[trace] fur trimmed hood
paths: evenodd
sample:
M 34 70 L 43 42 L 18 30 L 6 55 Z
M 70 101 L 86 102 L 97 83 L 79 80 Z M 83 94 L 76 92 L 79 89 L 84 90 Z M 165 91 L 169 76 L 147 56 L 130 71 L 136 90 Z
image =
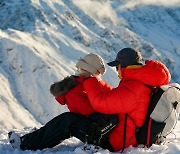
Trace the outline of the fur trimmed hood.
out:
M 78 85 L 78 83 L 75 78 L 75 76 L 67 76 L 67 77 L 60 81 L 55 83 L 50 86 L 50 91 L 52 95 L 56 97 L 56 96 L 60 96 L 64 94 L 70 90 L 71 89 Z

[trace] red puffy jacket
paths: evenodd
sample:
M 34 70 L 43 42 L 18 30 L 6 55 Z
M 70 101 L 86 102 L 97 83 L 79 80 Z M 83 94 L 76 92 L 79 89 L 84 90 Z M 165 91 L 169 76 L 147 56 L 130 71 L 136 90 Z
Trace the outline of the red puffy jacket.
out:
M 170 75 L 168 70 L 165 65 L 160 62 L 150 60 L 152 61 L 146 61 L 146 64 L 140 68 L 134 69 L 122 68 L 121 71 L 122 79 L 117 88 L 115 88 L 108 92 L 104 93 L 101 89 L 96 78 L 90 78 L 84 82 L 84 87 L 86 91 L 90 101 L 94 109 L 98 112 L 109 114 L 118 114 L 119 118 L 119 123 L 117 127 L 111 132 L 110 137 L 110 142 L 116 152 L 123 148 L 124 127 L 125 117 L 125 113 L 128 113 L 126 129 L 126 139 L 125 148 L 131 145 L 136 146 L 136 139 L 135 135 L 136 127 L 141 127 L 145 120 L 152 90 L 146 85 L 153 86 L 159 86 L 168 83 L 170 79 Z
M 60 95 L 54 98 L 62 105 L 64 105 L 66 104 L 71 113 L 72 112 L 87 116 L 95 112 L 95 111 L 90 103 L 86 93 L 83 86 L 83 82 L 85 81 L 85 76 L 77 77 L 79 76 L 74 76 L 74 82 L 77 82 L 77 85 L 74 87 L 70 89 L 67 88 L 66 92 L 61 95 Z M 113 88 L 102 80 L 99 83 L 100 86 L 102 91 L 104 92 L 108 91 L 112 89 Z M 66 83 L 62 85 L 67 85 L 67 83 Z M 72 83 L 72 79 L 70 82 Z M 64 86 L 63 88 L 60 89 L 64 89 Z M 63 83 L 63 81 L 60 82 Z

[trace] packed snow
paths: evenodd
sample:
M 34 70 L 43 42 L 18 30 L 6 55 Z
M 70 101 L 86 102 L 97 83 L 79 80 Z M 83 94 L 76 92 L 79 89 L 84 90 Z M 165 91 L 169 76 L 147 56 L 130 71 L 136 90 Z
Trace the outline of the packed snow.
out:
M 100 148 L 92 145 L 88 145 L 73 137 L 64 141 L 59 145 L 51 149 L 32 151 L 21 151 L 17 149 L 13 149 L 8 142 L 7 133 L 13 129 L 23 134 L 30 132 L 35 127 L 39 128 L 55 116 L 69 110 L 65 107 L 58 104 L 50 93 L 49 88 L 51 84 L 62 79 L 67 76 L 74 73 L 76 61 L 81 57 L 90 52 L 97 53 L 107 62 L 114 59 L 118 51 L 125 47 L 131 47 L 139 49 L 145 59 L 157 59 L 162 61 L 169 69 L 172 75 L 171 82 L 176 82 L 180 83 L 180 46 L 179 42 L 180 38 L 180 0 L 174 0 L 170 1 L 164 0 L 136 0 L 54 0 L 1 0 L 0 3 L 0 99 L 0 154 L 48 154 L 52 153 L 65 154 L 88 154 L 92 153 L 101 154 L 110 154 L 109 150 Z M 153 145 L 149 148 L 135 147 L 126 148 L 123 153 L 133 154 L 158 153 L 167 153 L 176 154 L 180 153 L 180 117 L 174 130 L 168 137 L 164 145 Z M 102 78 L 115 87 L 118 85 L 119 80 L 114 69 L 106 66 L 107 72 Z

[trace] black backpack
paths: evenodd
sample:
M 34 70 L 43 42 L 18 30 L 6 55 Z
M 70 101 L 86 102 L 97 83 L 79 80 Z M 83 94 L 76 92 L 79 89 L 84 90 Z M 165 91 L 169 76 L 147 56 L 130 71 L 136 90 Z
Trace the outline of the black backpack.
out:
M 143 126 L 139 128 L 137 128 L 136 134 L 137 142 L 138 144 L 142 144 L 148 147 L 152 145 L 153 143 L 160 144 L 164 139 L 167 135 L 171 133 L 177 122 L 180 110 L 180 85 L 176 83 L 173 83 L 175 84 L 161 86 L 154 89 L 152 94 L 148 111 L 145 122 Z

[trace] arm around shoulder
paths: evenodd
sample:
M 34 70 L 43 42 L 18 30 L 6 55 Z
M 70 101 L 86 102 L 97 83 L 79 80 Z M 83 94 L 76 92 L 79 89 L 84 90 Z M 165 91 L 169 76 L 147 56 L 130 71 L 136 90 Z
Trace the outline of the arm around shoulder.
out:
M 135 102 L 135 97 L 132 91 L 126 87 L 124 86 L 115 88 L 107 92 L 103 92 L 96 78 L 93 77 L 88 79 L 84 82 L 84 87 L 86 91 L 91 104 L 95 110 L 102 113 L 109 114 L 125 113 L 130 112 L 133 108 L 134 110 Z

